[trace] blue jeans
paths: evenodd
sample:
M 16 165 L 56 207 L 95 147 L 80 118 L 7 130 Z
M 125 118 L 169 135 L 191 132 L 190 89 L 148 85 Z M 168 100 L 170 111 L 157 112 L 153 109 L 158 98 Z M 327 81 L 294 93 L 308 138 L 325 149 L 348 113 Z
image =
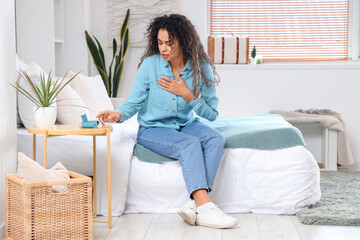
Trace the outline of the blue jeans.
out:
M 183 175 L 188 192 L 191 199 L 193 191 L 200 189 L 205 189 L 209 192 L 211 191 L 222 156 L 225 140 L 221 133 L 207 125 L 200 122 L 195 121 L 177 130 L 164 127 L 154 127 L 146 128 L 140 125 L 137 137 L 137 142 L 143 146 L 161 155 L 179 160 L 182 170 Z

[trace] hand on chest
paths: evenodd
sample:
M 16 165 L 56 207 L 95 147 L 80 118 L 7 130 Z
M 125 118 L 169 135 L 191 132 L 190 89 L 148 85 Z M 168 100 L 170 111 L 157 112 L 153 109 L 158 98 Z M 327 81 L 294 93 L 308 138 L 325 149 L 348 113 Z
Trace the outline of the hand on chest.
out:
M 156 89 L 160 89 L 169 92 L 170 90 L 170 94 L 179 95 L 181 94 L 176 93 L 171 93 L 171 90 L 166 87 L 181 88 L 186 88 L 190 90 L 191 91 L 193 91 L 193 78 L 192 71 L 184 70 L 186 71 L 172 71 L 171 68 L 167 68 L 155 73 L 154 72 L 154 76 L 151 76 L 150 84 L 150 88 L 152 87 Z
M 192 75 L 185 71 L 179 73 L 181 78 L 176 77 L 172 71 L 160 71 L 154 74 L 150 79 L 149 98 L 149 102 L 156 107 L 163 110 L 167 110 L 171 108 L 174 113 L 177 112 L 177 109 L 189 108 L 188 104 L 181 96 L 181 92 L 186 88 L 193 92 L 193 87 L 192 83 L 193 79 Z

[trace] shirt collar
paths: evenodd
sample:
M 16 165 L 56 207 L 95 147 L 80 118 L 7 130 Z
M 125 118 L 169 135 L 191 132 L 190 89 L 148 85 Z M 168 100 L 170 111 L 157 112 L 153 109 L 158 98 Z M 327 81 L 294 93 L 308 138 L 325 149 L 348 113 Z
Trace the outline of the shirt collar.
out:
M 170 68 L 171 68 L 171 67 L 168 61 L 164 60 L 162 56 L 160 55 L 162 54 L 159 54 L 160 57 L 160 61 L 163 66 L 163 67 Z M 188 59 L 185 65 L 183 70 L 181 71 L 191 70 L 191 60 Z
M 162 66 L 167 68 L 171 68 L 169 62 L 163 59 L 163 58 L 159 52 L 160 64 L 161 62 Z
M 191 61 L 192 60 L 188 59 L 183 70 L 183 71 L 190 70 L 192 69 L 191 65 Z

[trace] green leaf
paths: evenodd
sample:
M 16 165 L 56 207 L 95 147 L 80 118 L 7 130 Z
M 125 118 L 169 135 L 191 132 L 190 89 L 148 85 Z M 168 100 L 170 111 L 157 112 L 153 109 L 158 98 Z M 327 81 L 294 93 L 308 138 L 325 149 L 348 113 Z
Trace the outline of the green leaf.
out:
M 56 80 L 56 81 L 52 86 L 51 90 L 49 91 L 48 104 L 49 106 L 53 104 L 58 93 L 62 90 L 62 85 L 64 88 L 65 84 L 64 85 L 63 81 Z
M 113 82 L 112 91 L 112 96 L 110 97 L 115 97 L 117 96 L 117 92 L 115 90 L 117 85 L 118 79 L 118 73 L 116 72 L 117 66 L 116 64 L 114 68 Z
M 27 91 L 17 83 L 14 85 L 10 83 L 10 85 L 14 87 L 18 92 L 22 94 L 37 106 L 37 109 L 41 107 L 47 107 L 51 106 L 54 102 L 58 102 L 55 99 L 59 92 L 77 76 L 81 72 L 75 73 L 72 77 L 65 81 L 66 75 L 67 77 L 68 71 L 61 80 L 59 77 L 55 81 L 52 76 L 50 71 L 47 79 L 44 72 L 40 72 L 40 77 L 39 86 L 37 86 L 24 70 L 20 69 L 20 73 L 22 77 L 26 80 L 30 87 L 33 93 Z
M 116 59 L 116 63 L 115 67 L 116 65 L 115 69 L 116 69 L 118 65 L 119 65 L 122 58 L 123 53 L 124 49 L 121 47 L 119 51 L 119 54 Z
M 99 73 L 101 76 L 105 85 L 109 98 L 110 96 L 110 83 L 107 75 L 102 69 L 98 68 Z
M 110 86 L 111 84 L 107 75 L 107 71 L 105 66 L 105 62 L 103 50 L 102 51 L 101 45 L 98 40 L 94 37 L 96 42 L 97 42 L 97 46 L 95 43 L 88 33 L 85 30 L 87 44 L 89 49 L 95 65 L 103 81 L 107 91 L 107 92 L 110 97 Z
M 111 95 L 116 96 L 119 88 L 119 84 L 121 79 L 122 73 L 124 66 L 124 58 L 128 52 L 129 46 L 129 34 L 128 25 L 130 13 L 130 9 L 128 9 L 126 13 L 125 17 L 120 29 L 120 44 L 117 43 L 116 39 L 113 39 L 113 57 L 109 66 L 108 69 L 106 68 L 104 54 L 100 43 L 95 36 L 90 36 L 87 31 L 85 31 L 87 44 L 95 65 L 101 76 L 107 91 L 109 98 Z
M 47 106 L 51 106 L 50 105 L 49 101 L 51 88 L 52 82 L 51 72 L 49 72 L 48 78 L 46 86 L 45 98 L 45 102 Z M 43 77 L 45 81 L 45 73 L 43 73 Z
M 114 90 L 118 88 L 119 81 L 118 76 L 119 78 L 119 66 L 121 62 L 121 60 L 120 56 L 121 52 L 120 50 L 119 56 L 118 54 L 116 57 L 115 62 L 114 73 L 113 80 L 112 97 L 116 97 L 117 96 L 117 92 Z M 121 48 L 120 48 L 121 51 L 122 50 Z
M 113 77 L 112 74 L 112 67 L 114 60 L 116 57 L 117 46 L 117 42 L 115 38 L 113 40 L 113 57 L 112 59 L 108 70 L 109 74 L 108 78 L 109 80 L 109 90 L 110 88 L 109 98 L 111 95 L 111 89 L 112 89 L 111 87 L 113 82 L 112 77 Z M 121 51 L 121 46 L 120 49 Z
M 130 9 L 128 9 L 125 17 L 121 27 L 120 30 L 121 28 L 120 33 L 120 40 L 123 41 L 124 34 L 126 29 L 127 29 L 128 21 L 129 21 Z
M 59 92 L 67 85 L 73 80 L 75 79 L 78 74 L 80 74 L 80 72 L 79 72 L 75 74 L 68 80 L 64 83 L 63 82 L 68 73 L 68 71 L 64 76 L 60 83 L 54 92 L 53 100 L 54 99 L 55 99 Z
M 35 87 L 35 92 L 34 92 L 36 97 L 42 106 L 44 105 L 44 102 L 42 96 L 42 92 L 40 88 L 38 86 L 34 85 Z
M 129 46 L 129 33 L 128 29 L 126 29 L 125 36 L 124 40 L 122 44 L 123 44 L 122 49 L 123 49 L 122 53 L 121 58 L 124 58 L 126 56 Z
M 18 91 L 22 94 L 32 102 L 38 106 L 40 106 L 40 103 L 28 92 L 19 85 L 17 83 L 16 86 L 11 83 L 8 83 L 12 86 Z
M 88 34 L 86 30 L 85 32 L 87 45 L 88 47 L 92 57 L 95 64 L 95 65 L 100 66 L 100 67 L 104 65 L 101 59 L 101 57 L 98 49 L 97 46 L 94 41 L 89 34 Z
M 113 40 L 113 59 L 115 57 L 117 49 L 117 43 L 115 37 Z
M 114 82 L 113 87 L 113 97 L 116 97 L 117 95 L 118 90 L 120 85 L 122 75 L 124 66 L 124 61 L 120 61 L 120 63 L 115 70 L 115 73 L 113 81 Z
M 104 76 L 106 76 L 107 75 L 105 65 L 103 53 L 100 43 L 96 40 L 99 45 L 99 50 L 98 48 L 93 40 L 87 32 L 88 31 L 85 31 L 86 37 L 86 41 L 92 57 L 95 65 L 99 72 L 103 80 L 105 85 L 108 85 L 107 80 L 108 82 L 108 78 Z
M 112 89 L 112 82 L 113 84 L 112 75 L 111 66 L 110 64 L 109 70 L 109 74 L 108 79 L 109 77 L 109 84 L 110 82 L 109 86 L 110 90 Z M 110 92 L 109 98 L 111 94 L 111 92 L 111 90 Z
M 41 104 L 43 104 L 41 96 L 41 92 L 39 88 L 34 84 L 28 75 L 24 70 L 21 70 L 21 74 L 23 78 L 27 81 L 31 88 L 31 89 L 34 93 L 37 100 Z M 28 94 L 32 95 L 29 93 L 28 93 Z
M 102 69 L 105 70 L 106 73 L 105 59 L 103 51 L 101 45 L 95 36 L 93 36 L 96 41 L 98 46 L 98 50 L 102 61 Z

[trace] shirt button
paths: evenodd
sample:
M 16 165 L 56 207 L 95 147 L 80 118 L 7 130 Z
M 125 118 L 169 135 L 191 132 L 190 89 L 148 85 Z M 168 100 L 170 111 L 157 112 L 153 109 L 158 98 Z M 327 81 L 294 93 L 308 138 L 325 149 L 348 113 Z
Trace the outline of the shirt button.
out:
M 174 111 L 173 109 L 173 113 L 176 113 L 175 109 Z
M 173 98 L 173 100 L 176 100 L 176 98 Z
M 176 124 L 176 122 L 173 123 Z

